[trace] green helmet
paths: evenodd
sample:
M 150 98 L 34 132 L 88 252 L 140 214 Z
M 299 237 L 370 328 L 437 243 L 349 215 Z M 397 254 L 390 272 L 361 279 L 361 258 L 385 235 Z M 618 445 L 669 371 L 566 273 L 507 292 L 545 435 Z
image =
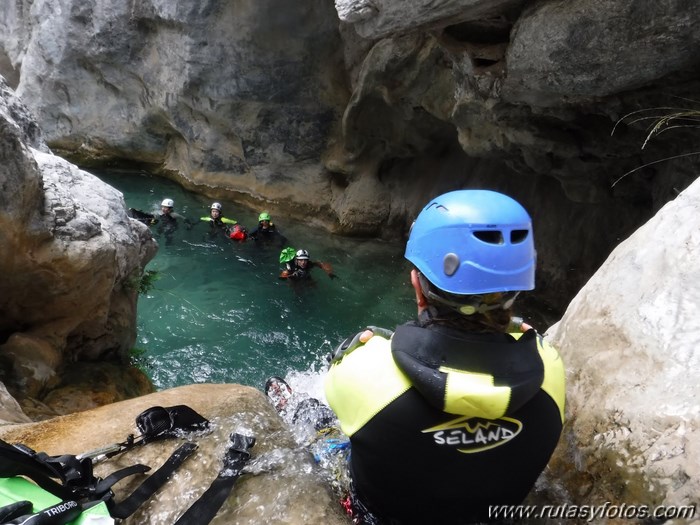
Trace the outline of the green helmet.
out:
M 264 221 L 271 221 L 271 218 L 269 213 L 267 212 L 263 212 L 259 214 L 258 220 L 259 222 Z

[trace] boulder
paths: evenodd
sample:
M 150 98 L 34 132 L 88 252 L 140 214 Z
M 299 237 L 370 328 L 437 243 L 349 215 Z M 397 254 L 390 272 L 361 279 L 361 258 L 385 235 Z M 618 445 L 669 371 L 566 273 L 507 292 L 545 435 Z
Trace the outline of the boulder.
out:
M 697 49 L 700 44 L 700 33 L 694 23 L 700 15 L 700 4 L 670 0 L 640 3 L 615 0 L 588 0 L 584 2 L 568 3 L 547 2 L 527 8 L 513 28 L 513 36 L 505 58 L 508 68 L 501 90 L 502 97 L 508 101 L 543 107 L 570 104 L 582 99 L 589 100 L 622 93 L 655 83 L 677 72 L 693 70 L 697 63 Z
M 570 304 L 562 319 L 548 330 L 547 336 L 559 349 L 567 367 L 568 395 L 567 420 L 558 457 L 553 462 L 556 474 L 579 503 L 593 504 L 606 502 L 636 504 L 697 505 L 700 492 L 700 388 L 696 376 L 700 363 L 700 315 L 700 257 L 700 183 L 700 179 L 658 212 L 656 216 L 618 246 Z
M 8 392 L 4 384 L 0 382 L 0 426 L 9 424 L 20 423 L 28 423 L 32 421 L 22 410 L 20 406 L 13 396 Z
M 509 8 L 523 4 L 523 0 L 444 0 L 437 2 L 430 0 L 335 0 L 335 6 L 341 21 L 352 25 L 359 35 L 365 38 L 377 38 L 419 30 L 425 30 L 457 23 L 467 20 L 495 17 Z
M 186 440 L 196 443 L 199 449 L 187 459 L 166 484 L 132 516 L 121 522 L 127 525 L 137 524 L 164 525 L 171 524 L 207 489 L 222 467 L 222 460 L 232 432 L 255 437 L 256 442 L 250 451 L 252 456 L 245 474 L 238 480 L 213 523 L 241 524 L 273 523 L 298 525 L 317 524 L 341 525 L 348 522 L 311 454 L 297 443 L 293 435 L 261 392 L 249 387 L 226 384 L 201 384 L 176 388 L 37 423 L 0 427 L 0 438 L 11 443 L 18 442 L 50 455 L 83 453 L 124 441 L 129 434 L 138 434 L 134 418 L 143 411 L 154 406 L 169 407 L 186 404 L 211 421 L 211 431 L 152 442 L 96 464 L 95 473 L 101 477 L 121 468 L 140 463 L 153 467 L 151 473 L 162 465 L 173 451 Z M 148 475 L 138 475 L 124 479 L 114 486 L 115 501 L 123 501 Z
M 50 153 L 28 111 L 16 98 L 4 83 L 0 81 L 0 237 L 3 255 L 0 259 L 0 357 L 10 373 L 4 378 L 6 386 L 23 397 L 38 397 L 59 381 L 59 372 L 71 362 L 104 359 L 126 361 L 135 340 L 136 304 L 140 279 L 145 265 L 156 253 L 157 245 L 146 226 L 128 217 L 122 194 L 85 171 Z

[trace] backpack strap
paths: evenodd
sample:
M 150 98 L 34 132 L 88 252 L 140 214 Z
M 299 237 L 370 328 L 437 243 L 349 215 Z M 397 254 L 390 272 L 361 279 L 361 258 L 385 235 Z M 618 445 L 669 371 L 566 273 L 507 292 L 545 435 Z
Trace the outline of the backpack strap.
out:
M 136 464 L 116 471 L 105 478 L 100 480 L 97 480 L 94 486 L 93 492 L 96 497 L 95 499 L 101 499 L 105 496 L 111 496 L 110 490 L 113 485 L 128 476 L 138 474 L 142 474 L 150 470 L 150 467 L 142 464 Z
M 180 446 L 157 471 L 152 474 L 130 495 L 125 499 L 119 503 L 111 506 L 110 513 L 114 518 L 125 519 L 131 515 L 163 485 L 167 482 L 176 469 L 199 447 L 195 443 L 187 442 Z
M 240 476 L 245 465 L 250 457 L 248 449 L 255 445 L 255 438 L 234 433 L 230 437 L 231 443 L 223 459 L 223 465 L 218 475 L 207 490 L 186 511 L 173 525 L 206 525 L 214 518 L 229 495 L 236 481 Z
M 82 512 L 82 506 L 75 501 L 67 500 L 56 504 L 29 515 L 24 515 L 7 522 L 3 522 L 3 525 L 64 525 L 76 519 Z
M 148 472 L 150 467 L 138 464 L 119 470 L 102 479 L 95 477 L 93 470 L 93 461 L 111 457 L 135 446 L 170 437 L 178 436 L 185 432 L 208 430 L 209 426 L 208 420 L 186 405 L 178 405 L 171 407 L 153 407 L 141 413 L 136 420 L 137 426 L 141 433 L 139 442 L 131 435 L 123 442 L 79 455 L 50 456 L 45 453 L 38 453 L 23 444 L 10 444 L 0 439 L 0 478 L 24 477 L 31 479 L 40 488 L 58 498 L 67 502 L 75 501 L 82 506 L 104 502 L 115 510 L 115 516 L 120 518 L 129 516 L 167 481 L 175 470 L 198 448 L 194 443 L 186 443 L 177 449 L 160 469 L 150 477 L 124 501 L 118 505 L 114 503 L 111 488 L 114 484 L 128 476 Z M 3 506 L 1 515 L 17 516 L 15 506 L 8 509 Z M 38 514 L 30 516 L 35 520 L 44 519 Z M 6 517 L 1 523 L 16 517 Z M 25 510 L 21 515 L 28 515 Z
M 112 498 L 111 486 L 128 475 L 147 472 L 151 468 L 140 463 L 115 472 L 103 480 L 96 478 L 93 473 L 91 458 L 80 459 L 72 455 L 50 456 L 44 453 L 37 453 L 30 448 L 20 444 L 12 445 L 0 440 L 0 477 L 26 476 L 43 489 L 64 500 L 92 501 Z
M 4 524 L 9 521 L 17 517 L 31 513 L 33 506 L 32 502 L 27 500 L 22 500 L 0 507 L 0 523 Z
M 58 467 L 45 461 L 30 448 L 20 444 L 12 445 L 0 439 L 0 477 L 26 476 L 31 479 L 42 488 L 62 499 L 70 499 L 72 491 L 56 480 L 65 481 L 65 477 Z

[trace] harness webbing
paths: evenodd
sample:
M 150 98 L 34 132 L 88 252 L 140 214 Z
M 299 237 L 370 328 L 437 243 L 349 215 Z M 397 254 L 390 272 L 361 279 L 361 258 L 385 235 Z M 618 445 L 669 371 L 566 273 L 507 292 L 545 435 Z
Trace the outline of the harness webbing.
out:
M 94 491 L 98 495 L 103 494 L 107 494 L 112 486 L 122 479 L 128 476 L 138 474 L 142 474 L 150 470 L 150 467 L 142 464 L 134 464 L 136 465 L 129 466 L 114 472 L 105 478 L 96 482 Z
M 42 453 L 38 454 L 28 447 L 21 445 L 11 445 L 0 439 L 0 477 L 27 476 L 43 489 L 65 500 L 74 499 L 76 491 L 82 493 L 83 489 L 92 492 L 97 481 L 92 474 L 92 464 L 89 460 L 67 460 L 65 456 L 52 457 Z M 75 455 L 69 458 L 75 459 Z
M 206 525 L 214 518 L 229 495 L 236 481 L 240 476 L 245 465 L 250 457 L 248 449 L 255 445 L 255 438 L 235 433 L 230 436 L 231 443 L 223 459 L 223 465 L 217 476 L 209 487 L 173 525 Z
M 164 464 L 156 471 L 152 474 L 130 495 L 124 500 L 110 508 L 110 513 L 113 517 L 124 519 L 128 517 L 136 511 L 138 507 L 151 497 L 170 477 L 174 472 L 198 447 L 195 443 L 187 442 L 177 448 Z
M 80 515 L 83 510 L 82 506 L 77 502 L 69 500 L 61 502 L 41 510 L 33 514 L 21 516 L 7 522 L 3 522 L 3 525 L 65 525 L 74 520 Z
M 95 477 L 93 470 L 93 461 L 114 456 L 138 445 L 178 435 L 184 432 L 206 430 L 210 424 L 208 420 L 186 405 L 171 407 L 151 407 L 137 416 L 136 422 L 141 434 L 137 440 L 131 434 L 125 442 L 79 455 L 50 456 L 42 452 L 38 453 L 23 444 L 10 444 L 0 439 L 0 478 L 12 478 L 20 476 L 30 479 L 40 488 L 66 502 L 74 502 L 80 507 L 90 506 L 101 501 L 105 501 L 113 517 L 124 518 L 129 516 L 167 481 L 175 470 L 198 448 L 194 443 L 186 443 L 177 449 L 163 465 L 122 502 L 116 505 L 111 486 L 129 475 L 146 473 L 151 468 L 145 465 L 137 464 L 115 471 L 103 479 Z M 21 506 L 10 505 L 0 509 L 1 523 L 26 516 L 26 509 Z M 31 519 L 44 519 L 37 513 Z
M 0 508 L 0 523 L 4 523 L 15 518 L 26 514 L 31 513 L 33 506 L 31 501 L 23 500 L 4 506 Z

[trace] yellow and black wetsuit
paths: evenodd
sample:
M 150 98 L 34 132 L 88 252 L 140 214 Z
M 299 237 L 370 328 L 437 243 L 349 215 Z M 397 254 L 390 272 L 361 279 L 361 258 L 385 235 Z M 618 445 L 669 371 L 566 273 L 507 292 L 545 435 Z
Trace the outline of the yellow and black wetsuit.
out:
M 411 323 L 399 327 L 390 339 L 375 335 L 366 343 L 336 359 L 326 378 L 325 394 L 351 444 L 350 470 L 357 495 L 370 511 L 388 523 L 415 524 L 440 524 L 466 523 L 488 519 L 488 505 L 520 504 L 548 462 L 560 436 L 564 415 L 564 367 L 558 353 L 532 330 L 522 334 L 473 334 L 434 325 L 425 328 Z
M 200 217 L 200 221 L 205 222 L 209 222 L 211 227 L 213 228 L 217 227 L 218 228 L 224 229 L 230 226 L 236 225 L 238 221 L 224 217 L 220 217 L 214 218 L 210 216 Z

